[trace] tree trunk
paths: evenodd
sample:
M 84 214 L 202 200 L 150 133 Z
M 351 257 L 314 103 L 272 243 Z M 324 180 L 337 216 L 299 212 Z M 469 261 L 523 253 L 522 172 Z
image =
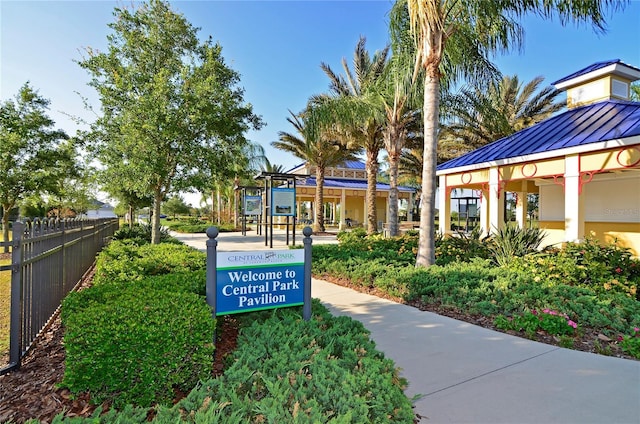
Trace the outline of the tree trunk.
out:
M 215 224 L 216 206 L 216 194 L 215 190 L 211 190 L 211 224 Z
M 423 108 L 424 120 L 424 139 L 423 162 L 419 244 L 415 267 L 425 267 L 435 264 L 435 221 L 436 173 L 437 134 L 439 119 L 439 78 L 437 65 L 432 64 L 427 69 L 424 87 L 424 104 Z
M 9 215 L 11 208 L 12 207 L 6 207 L 3 204 L 2 226 L 3 241 L 6 242 L 10 241 L 9 240 Z M 9 253 L 9 247 L 10 246 L 6 245 L 2 248 L 4 253 Z
M 316 182 L 315 205 L 315 218 L 313 226 L 313 231 L 316 233 L 320 233 L 325 232 L 324 219 L 324 195 L 323 197 L 324 178 L 325 170 L 323 166 L 316 166 Z
M 222 199 L 220 190 L 219 186 L 216 191 L 216 204 L 217 212 L 216 210 L 217 218 L 217 222 L 219 226 L 222 222 L 222 208 L 223 210 Z
M 389 220 L 388 227 L 390 236 L 397 236 L 399 233 L 398 210 L 398 168 L 400 153 L 400 147 L 404 144 L 400 138 L 397 127 L 391 126 L 385 136 L 387 137 L 387 149 L 389 164 L 389 183 L 390 187 L 389 196 Z
M 153 213 L 151 219 L 152 230 L 151 239 L 152 244 L 160 244 L 160 212 L 161 204 L 163 196 L 160 190 L 156 190 L 154 197 L 153 209 Z
M 378 157 L 379 149 L 366 151 L 366 163 L 367 185 L 366 197 L 367 207 L 367 234 L 373 234 L 378 231 L 377 224 L 377 187 L 377 175 L 379 168 Z M 345 219 L 347 218 L 345 214 Z

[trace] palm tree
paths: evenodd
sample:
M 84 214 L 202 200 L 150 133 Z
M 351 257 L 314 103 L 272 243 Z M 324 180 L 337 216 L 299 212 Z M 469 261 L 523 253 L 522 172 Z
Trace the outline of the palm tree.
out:
M 315 219 L 314 220 L 313 229 L 316 233 L 325 231 L 323 210 L 324 198 L 323 193 L 325 168 L 336 166 L 350 160 L 354 160 L 360 149 L 359 146 L 354 146 L 336 141 L 335 134 L 326 129 L 318 129 L 308 121 L 313 111 L 308 110 L 298 115 L 289 111 L 291 116 L 286 119 L 295 129 L 298 135 L 282 131 L 278 132 L 279 140 L 271 143 L 276 148 L 286 151 L 316 167 Z
M 394 236 L 398 235 L 399 230 L 398 215 L 398 183 L 399 167 L 401 155 L 408 141 L 412 144 L 416 143 L 415 139 L 422 139 L 422 132 L 419 121 L 420 113 L 416 100 L 421 89 L 421 85 L 412 82 L 412 62 L 415 49 L 404 31 L 392 31 L 393 55 L 387 67 L 386 77 L 380 90 L 378 99 L 381 103 L 385 112 L 384 144 L 389 164 L 389 235 Z
M 383 76 L 388 57 L 389 47 L 385 47 L 382 51 L 376 51 L 372 58 L 366 50 L 366 37 L 360 37 L 355 49 L 353 59 L 353 72 L 343 57 L 342 64 L 345 76 L 336 74 L 327 63 L 321 63 L 321 67 L 330 80 L 330 94 L 317 96 L 311 100 L 315 103 L 330 103 L 329 108 L 333 111 L 347 109 L 347 113 L 351 113 L 355 110 L 344 106 L 340 101 L 346 99 L 351 102 L 364 100 Z M 340 112 L 337 120 L 342 122 L 341 129 L 344 137 L 363 148 L 366 156 L 365 167 L 367 178 L 367 233 L 372 234 L 377 232 L 377 215 L 376 198 L 377 176 L 379 168 L 378 155 L 384 144 L 383 137 L 384 120 L 381 114 L 368 111 L 356 118 L 351 117 L 344 121 L 344 113 Z M 336 123 L 336 114 L 332 113 L 327 121 L 330 125 Z
M 533 125 L 547 118 L 564 107 L 564 103 L 555 101 L 561 91 L 549 86 L 539 90 L 544 78 L 539 76 L 524 85 L 520 82 L 517 76 L 504 76 L 500 83 L 491 83 L 487 91 L 479 87 L 462 89 L 459 94 L 453 96 L 450 103 L 449 113 L 451 117 L 451 123 L 446 126 L 447 132 L 455 139 L 461 140 L 469 151 L 510 135 L 516 132 Z
M 414 79 L 421 75 L 424 81 L 423 117 L 424 121 L 424 163 L 422 175 L 421 227 L 416 266 L 428 266 L 435 263 L 435 199 L 436 183 L 435 179 L 439 117 L 440 82 L 443 77 L 453 78 L 463 76 L 473 81 L 485 74 L 488 55 L 500 50 L 506 51 L 513 46 L 521 46 L 522 29 L 516 19 L 528 12 L 533 12 L 545 17 L 552 17 L 556 12 L 563 24 L 569 21 L 584 22 L 591 21 L 596 29 L 604 30 L 604 7 L 610 5 L 615 8 L 620 7 L 625 3 L 615 0 L 551 0 L 542 2 L 525 0 L 506 2 L 495 0 L 398 0 L 392 11 L 391 24 L 400 26 L 406 23 L 408 12 L 409 29 L 414 38 L 416 47 Z
M 264 162 L 262 166 L 262 170 L 266 172 L 273 173 L 284 173 L 285 171 L 285 166 L 280 164 L 274 164 L 270 162 L 268 158 L 264 157 Z

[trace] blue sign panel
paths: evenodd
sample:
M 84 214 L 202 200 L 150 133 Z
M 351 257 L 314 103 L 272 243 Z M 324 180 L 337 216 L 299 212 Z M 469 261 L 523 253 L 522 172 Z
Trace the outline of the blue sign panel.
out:
M 223 315 L 275 308 L 302 305 L 304 301 L 304 250 L 292 250 L 253 252 L 217 252 L 216 291 L 216 315 Z

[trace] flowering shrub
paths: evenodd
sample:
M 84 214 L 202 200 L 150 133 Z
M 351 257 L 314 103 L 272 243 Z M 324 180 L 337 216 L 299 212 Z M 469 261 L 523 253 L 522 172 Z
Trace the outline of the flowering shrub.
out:
M 633 330 L 633 335 L 621 336 L 619 339 L 622 350 L 626 353 L 640 360 L 640 328 L 636 327 Z
M 633 258 L 630 249 L 618 245 L 617 241 L 602 246 L 594 237 L 590 236 L 580 243 L 570 243 L 557 255 L 574 259 L 577 267 L 583 270 L 581 283 L 592 286 L 598 290 L 611 291 L 611 290 L 623 292 L 630 296 L 640 300 L 640 293 L 637 289 L 640 282 L 640 261 Z
M 561 313 L 554 310 L 546 309 L 539 313 L 535 310 L 529 311 L 520 316 L 512 317 L 508 318 L 503 315 L 499 315 L 495 320 L 495 324 L 498 328 L 506 330 L 524 331 L 529 337 L 536 333 L 539 329 L 553 335 L 574 335 L 577 328 L 577 323 L 570 319 L 567 314 Z

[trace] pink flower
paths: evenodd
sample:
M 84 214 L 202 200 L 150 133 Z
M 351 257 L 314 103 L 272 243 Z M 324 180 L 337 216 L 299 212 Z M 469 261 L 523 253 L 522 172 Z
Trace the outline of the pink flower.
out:
M 575 329 L 577 328 L 577 323 L 573 322 L 575 321 L 569 320 L 568 319 L 567 324 Z
M 617 267 L 615 270 L 616 273 L 619 274 L 623 271 L 622 270 L 620 267 Z
M 634 331 L 636 332 L 640 332 L 640 328 L 636 327 L 634 327 Z

